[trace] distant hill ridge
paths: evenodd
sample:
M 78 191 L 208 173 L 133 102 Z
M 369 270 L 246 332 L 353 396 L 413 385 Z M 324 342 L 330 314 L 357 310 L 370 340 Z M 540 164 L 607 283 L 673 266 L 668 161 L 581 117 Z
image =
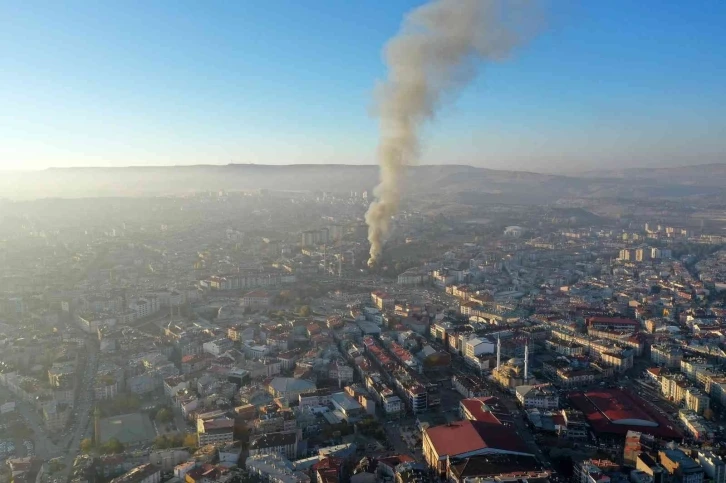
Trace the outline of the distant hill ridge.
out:
M 58 197 L 84 197 L 176 194 L 199 191 L 269 189 L 304 191 L 359 191 L 372 189 L 378 181 L 378 166 L 372 165 L 318 164 L 268 165 L 260 164 L 230 164 L 222 165 L 99 167 L 54 168 L 31 172 L 4 172 L 0 178 L 0 197 L 15 199 Z M 464 193 L 470 196 L 521 198 L 527 202 L 549 202 L 565 196 L 668 196 L 672 197 L 700 195 L 721 192 L 726 184 L 726 164 L 707 164 L 697 166 L 666 168 L 639 168 L 591 171 L 569 176 L 520 171 L 508 171 L 462 165 L 422 165 L 409 168 L 403 191 L 408 194 L 433 193 L 453 196 Z

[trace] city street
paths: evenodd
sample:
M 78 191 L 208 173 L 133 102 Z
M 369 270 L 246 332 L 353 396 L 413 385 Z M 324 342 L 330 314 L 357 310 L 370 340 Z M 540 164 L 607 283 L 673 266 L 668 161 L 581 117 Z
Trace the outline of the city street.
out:
M 17 410 L 24 418 L 34 433 L 33 443 L 34 441 L 36 455 L 41 458 L 47 459 L 57 456 L 62 451 L 50 439 L 44 428 L 42 419 L 38 412 L 26 402 L 18 402 L 16 405 Z
M 406 444 L 401 437 L 401 422 L 391 422 L 383 425 L 385 431 L 387 436 L 387 439 L 392 445 L 396 454 L 406 454 L 415 456 L 410 448 Z
M 87 345 L 88 351 L 88 359 L 86 365 L 86 371 L 83 378 L 83 382 L 79 387 L 79 392 L 75 410 L 78 414 L 70 434 L 62 438 L 59 444 L 65 455 L 62 461 L 65 467 L 62 473 L 62 477 L 67 479 L 70 475 L 73 463 L 80 450 L 80 444 L 81 440 L 92 435 L 93 427 L 93 407 L 94 393 L 93 388 L 98 360 L 98 349 L 93 341 Z
M 173 409 L 174 421 L 178 432 L 189 432 L 189 427 L 183 416 L 181 408 L 177 405 L 174 405 Z

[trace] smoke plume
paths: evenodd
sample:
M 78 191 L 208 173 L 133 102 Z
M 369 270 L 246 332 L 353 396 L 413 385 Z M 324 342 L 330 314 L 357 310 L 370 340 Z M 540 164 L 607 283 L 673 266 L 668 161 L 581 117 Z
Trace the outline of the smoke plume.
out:
M 472 78 L 480 62 L 503 60 L 532 32 L 537 22 L 537 9 L 533 0 L 435 0 L 414 10 L 407 15 L 398 34 L 387 43 L 384 54 L 389 73 L 386 81 L 379 86 L 377 104 L 380 123 L 380 142 L 379 146 L 380 182 L 375 191 L 375 197 L 366 214 L 370 251 L 369 266 L 374 266 L 382 253 L 382 247 L 388 237 L 392 215 L 397 213 L 401 197 L 401 185 L 405 167 L 415 161 L 418 155 L 419 130 L 423 122 L 433 117 L 444 95 L 454 92 Z

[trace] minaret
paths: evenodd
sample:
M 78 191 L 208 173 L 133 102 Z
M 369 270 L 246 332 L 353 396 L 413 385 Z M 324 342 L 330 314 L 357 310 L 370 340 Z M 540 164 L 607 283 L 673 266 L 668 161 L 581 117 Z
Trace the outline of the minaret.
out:
M 524 365 L 524 384 L 527 384 L 528 380 L 528 339 L 525 343 Z
M 96 405 L 94 411 L 94 442 L 96 446 L 101 446 L 101 431 L 100 418 L 101 414 L 98 405 Z
M 501 343 L 500 336 L 498 333 L 497 338 L 497 352 L 496 369 L 498 370 L 500 369 L 501 357 Z

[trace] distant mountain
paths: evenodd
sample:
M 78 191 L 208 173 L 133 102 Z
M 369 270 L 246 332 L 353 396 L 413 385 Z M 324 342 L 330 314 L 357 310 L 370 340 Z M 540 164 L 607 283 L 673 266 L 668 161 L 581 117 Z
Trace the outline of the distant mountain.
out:
M 62 197 L 149 196 L 188 193 L 202 191 L 266 189 L 292 191 L 356 191 L 371 190 L 378 182 L 378 166 L 369 165 L 198 165 L 194 166 L 103 168 L 58 168 L 35 172 L 4 172 L 0 178 L 0 198 L 26 199 Z M 407 196 L 442 196 L 455 201 L 494 201 L 532 203 L 552 202 L 563 197 L 581 196 L 602 197 L 675 197 L 721 193 L 726 182 L 726 165 L 718 164 L 678 168 L 638 169 L 592 171 L 576 176 L 567 176 L 487 169 L 461 165 L 433 165 L 410 167 L 403 183 L 403 189 Z
M 697 184 L 705 186 L 722 186 L 726 177 L 726 163 L 714 163 L 691 166 L 652 168 L 633 168 L 610 170 L 598 170 L 583 172 L 579 176 L 586 178 L 607 178 L 649 180 L 671 184 L 692 185 Z

